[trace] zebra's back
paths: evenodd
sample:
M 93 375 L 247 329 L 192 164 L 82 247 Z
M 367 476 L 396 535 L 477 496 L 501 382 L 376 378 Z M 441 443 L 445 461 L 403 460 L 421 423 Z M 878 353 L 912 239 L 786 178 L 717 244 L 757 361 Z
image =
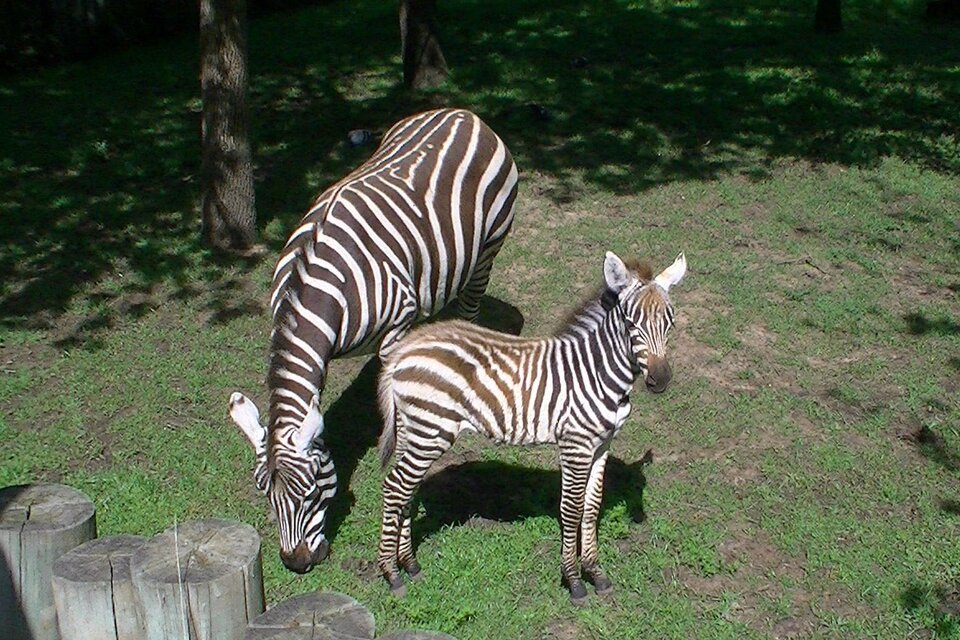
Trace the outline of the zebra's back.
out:
M 340 325 L 332 328 L 339 338 L 332 351 L 339 355 L 374 345 L 413 304 L 419 316 L 431 316 L 462 291 L 469 282 L 485 249 L 501 243 L 512 222 L 518 172 L 509 151 L 496 134 L 473 113 L 456 109 L 442 109 L 412 116 L 393 125 L 369 160 L 321 194 L 291 236 L 279 258 L 275 272 L 271 304 L 275 316 L 290 285 L 302 290 L 304 279 L 317 279 L 328 284 L 338 305 L 346 311 Z M 297 262 L 308 275 L 297 278 Z
M 402 340 L 384 363 L 380 383 L 380 396 L 391 393 L 403 410 L 431 413 L 447 422 L 475 430 L 498 442 L 517 444 L 547 443 L 556 441 L 556 429 L 569 385 L 560 362 L 566 338 L 524 338 L 498 332 L 466 322 L 454 320 L 418 327 Z

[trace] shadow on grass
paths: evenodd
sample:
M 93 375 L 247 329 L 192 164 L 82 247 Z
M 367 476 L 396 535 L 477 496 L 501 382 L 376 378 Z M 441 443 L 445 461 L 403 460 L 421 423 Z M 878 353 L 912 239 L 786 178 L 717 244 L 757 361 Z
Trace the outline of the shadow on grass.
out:
M 932 587 L 928 585 L 914 583 L 907 586 L 901 594 L 899 598 L 901 606 L 907 611 L 917 617 L 929 631 L 936 633 L 938 637 L 954 637 L 960 629 L 960 591 L 955 587 L 941 586 Z
M 426 538 L 449 525 L 483 526 L 492 522 L 514 522 L 532 517 L 547 516 L 558 518 L 561 480 L 559 469 L 549 470 L 516 466 L 496 461 L 471 461 L 451 464 L 426 479 L 417 494 L 416 502 L 424 507 L 424 514 L 415 522 L 413 534 L 416 546 Z M 625 503 L 631 522 L 638 523 L 645 520 L 643 494 L 646 482 L 642 467 L 648 462 L 644 459 L 628 464 L 612 455 L 608 461 L 605 478 L 602 512 L 610 505 Z
M 430 106 L 454 104 L 480 112 L 510 145 L 523 171 L 552 175 L 560 185 L 550 192 L 562 203 L 587 185 L 616 193 L 632 193 L 674 181 L 707 179 L 729 171 L 761 179 L 783 159 L 867 167 L 893 154 L 942 172 L 960 171 L 955 105 L 960 101 L 960 78 L 951 70 L 959 49 L 953 31 L 870 2 L 850 3 L 844 33 L 828 39 L 812 36 L 810 7 L 766 0 L 747 4 L 725 0 L 668 4 L 602 0 L 588 5 L 570 0 L 441 2 L 441 37 L 453 74 L 450 84 L 434 92 L 412 94 L 401 89 L 395 5 L 361 0 L 347 7 L 337 2 L 253 20 L 250 27 L 250 101 L 260 227 L 274 253 L 314 195 L 360 163 L 372 149 L 347 147 L 343 137 L 353 128 L 383 131 L 401 117 Z M 200 243 L 196 203 L 199 167 L 199 112 L 195 38 L 190 36 L 85 62 L 3 80 L 0 90 L 0 168 L 0 273 L 0 326 L 49 328 L 79 299 L 108 279 L 124 293 L 164 281 L 178 294 L 227 277 L 243 277 L 254 265 L 221 261 Z M 86 329 L 103 331 L 123 313 L 107 310 Z
M 949 499 L 941 499 L 939 502 L 940 509 L 946 513 L 955 516 L 960 516 L 960 501 Z
M 356 498 L 351 487 L 351 480 L 359 461 L 377 441 L 382 424 L 376 399 L 376 383 L 380 368 L 379 357 L 371 357 L 357 376 L 325 413 L 324 422 L 327 427 L 324 432 L 324 440 L 330 450 L 337 473 L 338 493 L 331 504 L 328 514 L 325 534 L 330 541 L 334 542 L 338 531 L 356 502 Z
M 947 336 L 960 334 L 960 324 L 949 318 L 945 317 L 930 319 L 926 316 L 920 313 L 911 313 L 904 316 L 907 326 L 907 332 L 913 335 L 921 336 L 929 334 L 943 336 Z

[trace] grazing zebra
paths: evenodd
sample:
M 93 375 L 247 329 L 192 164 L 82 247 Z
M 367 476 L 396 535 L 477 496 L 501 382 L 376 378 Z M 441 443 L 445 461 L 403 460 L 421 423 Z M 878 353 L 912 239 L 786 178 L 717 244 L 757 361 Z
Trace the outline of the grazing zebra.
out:
M 385 424 L 379 447 L 384 467 L 394 453 L 397 461 L 383 482 L 383 511 L 378 566 L 395 594 L 406 593 L 397 562 L 412 578 L 421 571 L 411 544 L 411 499 L 429 468 L 465 429 L 480 432 L 498 443 L 517 445 L 555 443 L 559 446 L 562 486 L 560 517 L 562 528 L 562 575 L 574 602 L 582 602 L 587 593 L 576 564 L 579 531 L 581 568 L 600 594 L 613 588 L 599 565 L 596 526 L 609 447 L 630 411 L 629 395 L 637 376 L 642 376 L 649 391 L 663 392 L 672 377 L 664 346 L 675 318 L 668 292 L 686 273 L 686 261 L 682 252 L 673 264 L 653 279 L 649 267 L 629 268 L 615 254 L 607 252 L 603 266 L 605 285 L 602 295 L 585 306 L 568 327 L 552 338 L 519 338 L 457 321 L 443 322 L 416 329 L 386 358 L 379 380 L 378 397 Z
M 306 572 L 327 555 L 330 547 L 323 533 L 327 507 L 336 490 L 336 472 L 321 439 L 323 420 L 318 408 L 329 361 L 335 357 L 377 351 L 382 359 L 416 320 L 435 314 L 456 296 L 461 317 L 475 320 L 494 260 L 512 224 L 518 176 L 512 156 L 500 138 L 473 113 L 456 109 L 442 109 L 411 116 L 393 125 L 369 160 L 321 194 L 291 235 L 276 265 L 271 300 L 273 319 L 268 377 L 269 413 L 266 429 L 253 402 L 238 392 L 230 397 L 230 414 L 253 444 L 257 458 L 255 476 L 258 488 L 268 496 L 279 526 L 281 558 L 288 570 Z

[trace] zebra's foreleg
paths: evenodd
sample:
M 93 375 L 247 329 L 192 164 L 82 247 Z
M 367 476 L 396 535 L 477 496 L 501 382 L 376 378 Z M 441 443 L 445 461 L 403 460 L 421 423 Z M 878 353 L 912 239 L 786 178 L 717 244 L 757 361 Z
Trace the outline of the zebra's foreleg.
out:
M 587 580 L 593 584 L 598 594 L 610 593 L 614 587 L 599 565 L 599 557 L 597 533 L 597 523 L 602 497 L 605 467 L 609 451 L 604 451 L 598 455 L 591 468 L 587 484 L 581 530 L 581 566 Z
M 578 536 L 583 515 L 584 498 L 592 461 L 592 452 L 584 452 L 581 447 L 561 446 L 560 459 L 562 483 L 560 507 L 560 515 L 562 534 L 561 563 L 562 579 L 565 586 L 569 589 L 571 600 L 574 604 L 583 604 L 587 597 L 586 586 L 581 578 L 577 560 L 577 550 Z

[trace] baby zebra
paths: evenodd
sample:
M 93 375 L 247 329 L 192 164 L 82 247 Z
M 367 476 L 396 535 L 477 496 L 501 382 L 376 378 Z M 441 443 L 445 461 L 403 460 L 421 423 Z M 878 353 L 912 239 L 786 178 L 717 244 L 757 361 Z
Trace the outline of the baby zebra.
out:
M 562 531 L 562 578 L 576 604 L 588 596 L 577 565 L 578 531 L 582 569 L 599 594 L 610 591 L 613 586 L 599 566 L 596 528 L 602 494 L 603 476 L 611 442 L 630 412 L 629 395 L 637 376 L 642 376 L 648 389 L 661 393 L 672 375 L 665 353 L 667 335 L 675 320 L 668 292 L 685 275 L 686 261 L 682 252 L 671 266 L 653 278 L 649 267 L 628 268 L 617 255 L 607 252 L 603 266 L 605 286 L 599 298 L 589 302 L 565 329 L 552 338 L 521 338 L 488 330 L 459 320 L 423 326 L 402 340 L 384 363 L 378 387 L 379 402 L 385 423 L 379 446 L 384 467 L 395 452 L 397 462 L 383 482 L 383 516 L 377 565 L 396 596 L 406 593 L 397 563 L 413 578 L 420 570 L 411 543 L 411 499 L 432 463 L 448 450 L 463 429 L 478 431 L 496 442 L 516 445 L 555 443 L 559 446 L 562 486 L 560 516 Z

